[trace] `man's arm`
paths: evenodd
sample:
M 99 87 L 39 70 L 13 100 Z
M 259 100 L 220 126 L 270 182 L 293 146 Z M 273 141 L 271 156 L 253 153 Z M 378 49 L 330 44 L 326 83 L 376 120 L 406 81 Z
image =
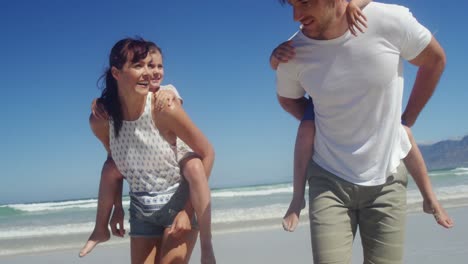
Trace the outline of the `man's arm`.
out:
M 402 122 L 409 127 L 413 126 L 418 116 L 432 95 L 441 76 L 444 70 L 446 62 L 446 57 L 443 49 L 434 37 L 433 37 L 428 45 L 417 57 L 410 61 L 410 63 L 419 67 L 416 78 L 408 103 L 402 116 Z
M 304 97 L 298 99 L 294 99 L 283 97 L 279 95 L 277 95 L 278 100 L 280 104 L 285 111 L 289 113 L 298 120 L 301 120 L 304 115 L 306 107 L 307 101 L 308 100 Z

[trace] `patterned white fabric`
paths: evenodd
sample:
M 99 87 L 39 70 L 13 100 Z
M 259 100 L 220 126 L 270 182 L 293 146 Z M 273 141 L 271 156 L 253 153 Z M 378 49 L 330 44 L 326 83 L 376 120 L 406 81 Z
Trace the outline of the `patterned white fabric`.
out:
M 115 136 L 113 122 L 110 120 L 110 147 L 112 156 L 119 170 L 129 183 L 131 200 L 142 214 L 148 215 L 158 210 L 167 203 L 177 188 L 181 179 L 180 172 L 174 149 L 162 136 L 153 123 L 151 111 L 151 99 L 154 95 L 149 92 L 146 102 L 143 114 L 135 121 L 124 121 L 118 137 Z

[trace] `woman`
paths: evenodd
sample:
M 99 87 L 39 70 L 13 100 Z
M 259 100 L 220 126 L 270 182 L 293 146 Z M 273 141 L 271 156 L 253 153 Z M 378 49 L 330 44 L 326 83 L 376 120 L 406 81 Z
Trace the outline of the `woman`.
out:
M 155 82 L 151 72 L 157 70 L 163 71 L 161 50 L 153 43 L 138 39 L 127 38 L 116 43 L 111 51 L 108 69 L 105 74 L 105 87 L 100 99 L 112 121 L 95 118 L 92 114 L 90 121 L 93 132 L 101 141 L 116 164 L 119 171 L 128 181 L 131 192 L 130 217 L 131 255 L 132 263 L 187 263 L 196 240 L 196 231 L 186 232 L 177 237 L 168 235 L 174 217 L 184 208 L 188 194 L 187 186 L 181 176 L 176 156 L 173 150 L 177 137 L 187 143 L 200 157 L 208 176 L 211 171 L 214 159 L 214 151 L 207 139 L 193 123 L 177 102 L 159 111 L 154 105 L 154 94 L 149 89 L 151 82 Z M 215 263 L 211 240 L 211 223 L 210 192 L 205 174 L 197 178 L 186 177 L 190 187 L 190 198 L 199 222 L 202 259 L 202 263 Z

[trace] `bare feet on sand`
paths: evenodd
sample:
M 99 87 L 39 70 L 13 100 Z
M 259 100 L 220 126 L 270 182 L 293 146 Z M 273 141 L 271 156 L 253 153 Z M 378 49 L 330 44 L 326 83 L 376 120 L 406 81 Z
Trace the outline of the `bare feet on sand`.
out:
M 434 202 L 426 200 L 424 200 L 423 203 L 423 210 L 425 213 L 432 214 L 438 224 L 446 228 L 450 228 L 454 226 L 454 222 L 446 212 L 439 202 L 436 199 Z

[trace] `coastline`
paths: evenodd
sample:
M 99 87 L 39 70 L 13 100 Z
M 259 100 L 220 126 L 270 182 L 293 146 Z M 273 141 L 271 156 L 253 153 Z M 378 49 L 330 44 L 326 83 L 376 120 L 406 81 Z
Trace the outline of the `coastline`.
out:
M 250 225 L 241 229 L 233 229 L 229 231 L 222 231 L 223 228 L 214 227 L 213 240 L 218 263 L 226 264 L 245 263 L 312 263 L 308 223 L 303 214 L 301 223 L 295 232 L 289 233 L 283 231 L 280 222 L 275 223 L 270 222 L 259 225 Z M 432 216 L 418 212 L 408 214 L 407 223 L 404 263 L 448 264 L 455 263 L 463 263 L 468 253 L 468 206 L 453 208 L 445 208 L 455 222 L 455 227 L 447 230 L 436 224 Z M 114 238 L 109 242 L 100 245 L 89 255 L 84 258 L 78 258 L 78 248 L 5 256 L 0 256 L 0 263 L 18 264 L 23 263 L 53 264 L 72 263 L 84 264 L 103 263 L 130 263 L 130 256 L 128 238 L 122 240 Z M 359 235 L 357 236 L 354 245 L 352 263 L 362 263 L 362 252 Z M 199 263 L 200 251 L 196 244 L 190 263 Z

